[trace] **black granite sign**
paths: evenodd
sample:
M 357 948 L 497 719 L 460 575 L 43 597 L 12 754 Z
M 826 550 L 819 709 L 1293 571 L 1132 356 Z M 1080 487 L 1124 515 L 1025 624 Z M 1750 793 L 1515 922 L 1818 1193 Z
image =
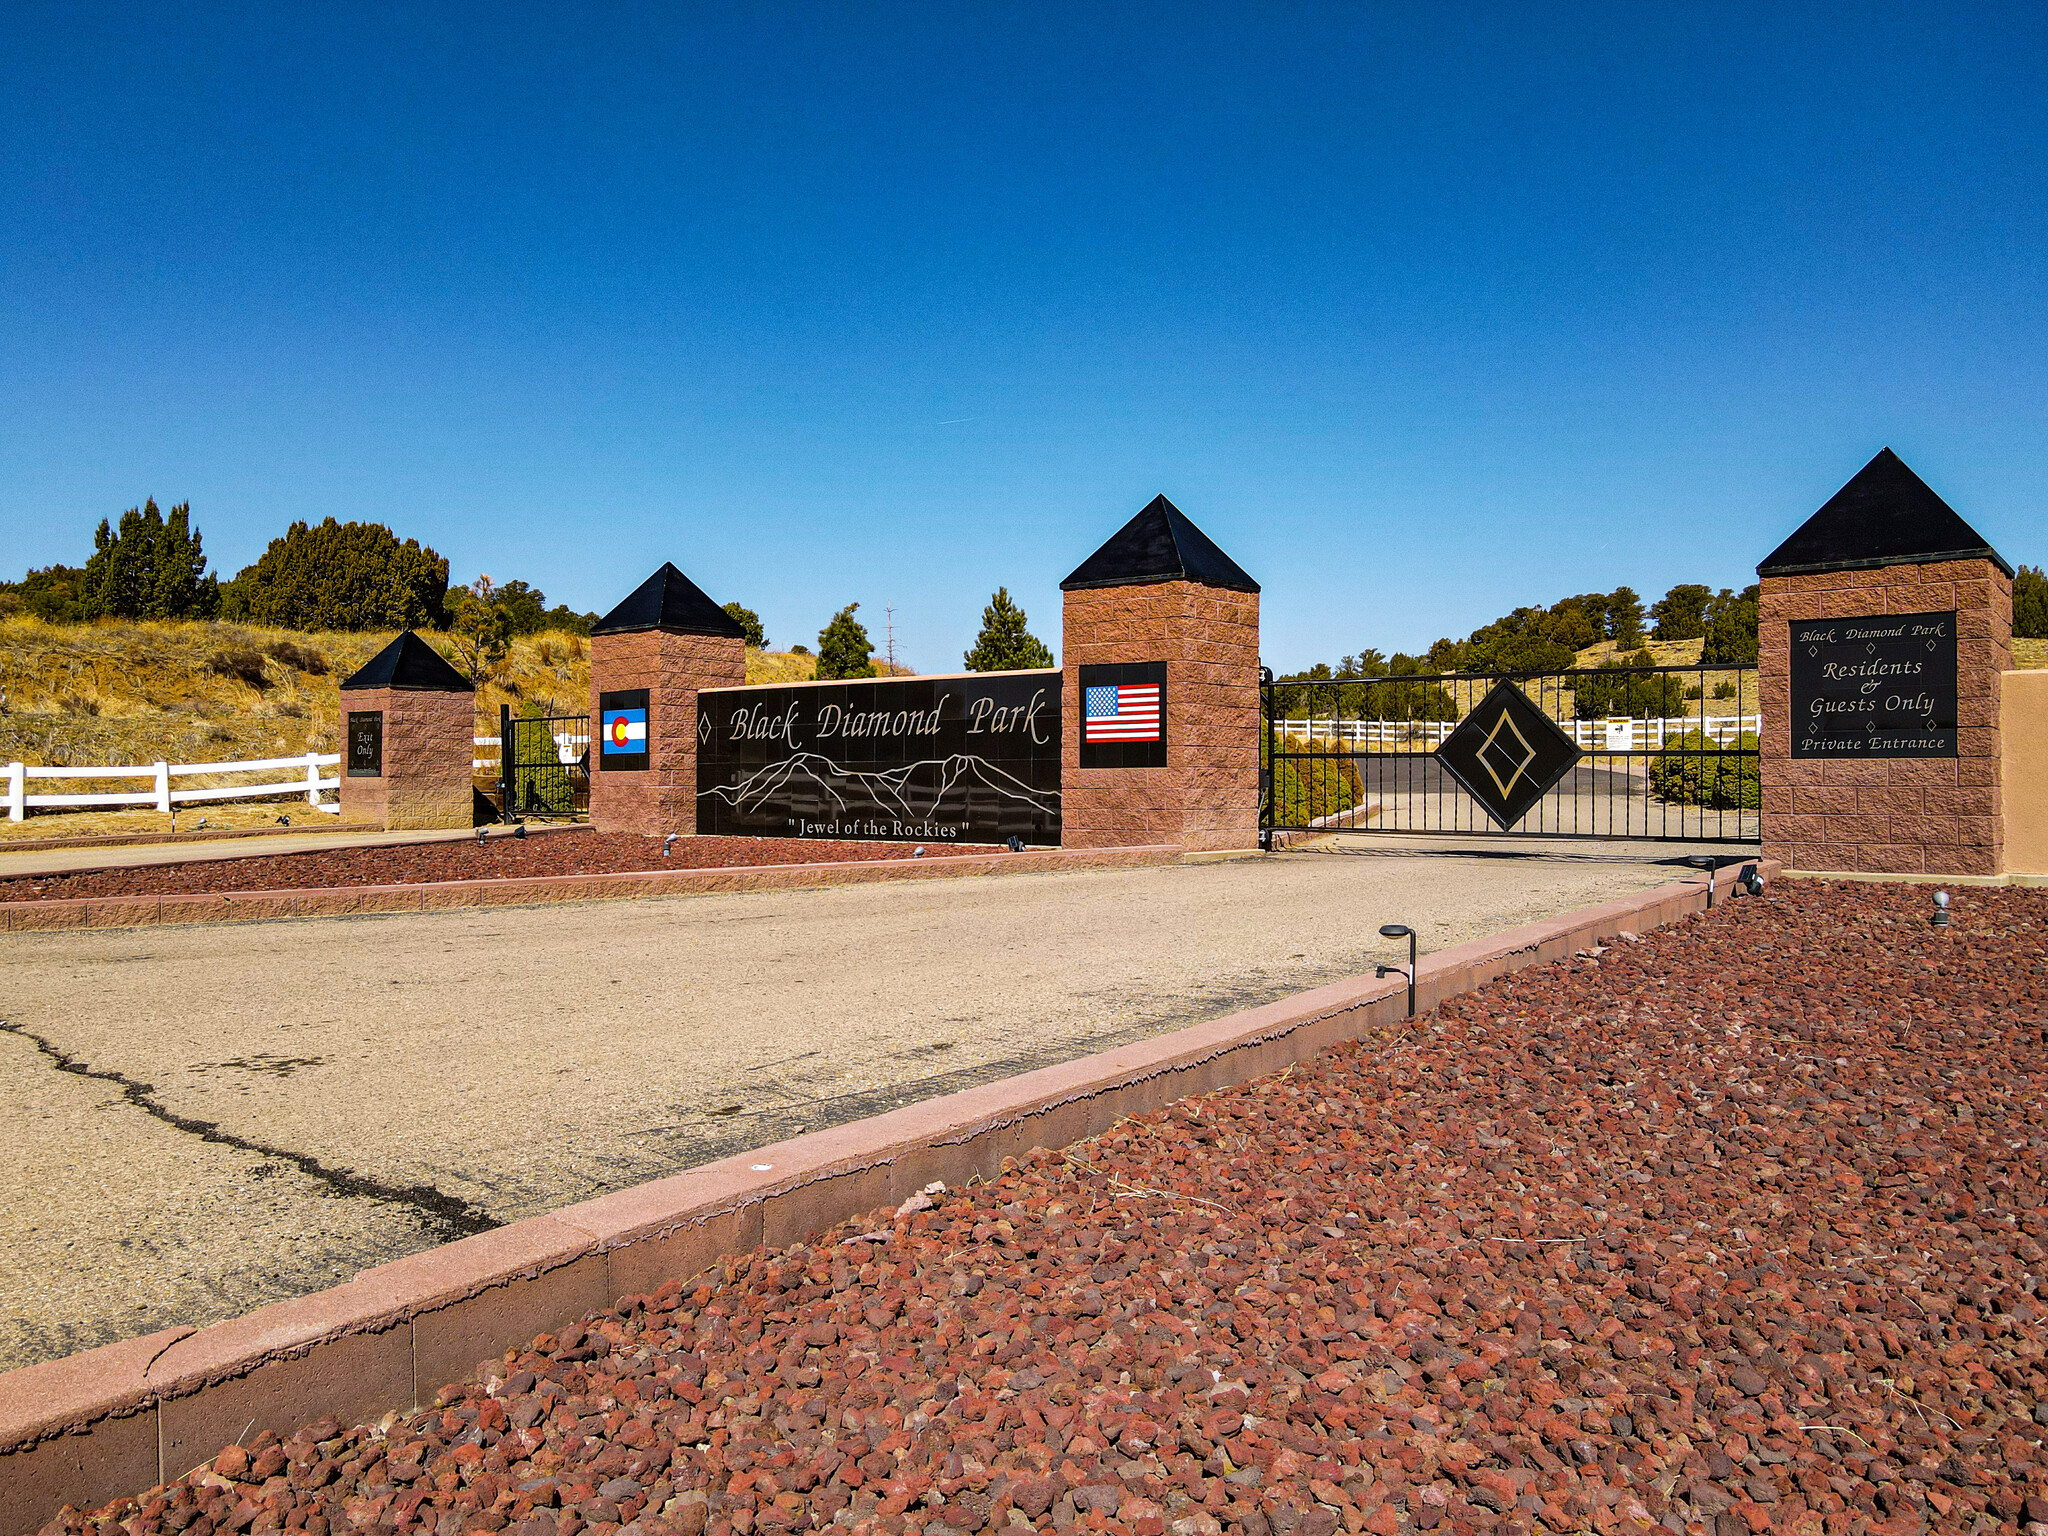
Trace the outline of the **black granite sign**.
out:
M 1791 753 L 1793 757 L 1889 758 L 1957 756 L 1958 675 L 1955 612 L 1790 621 Z
M 347 756 L 346 772 L 349 777 L 382 777 L 382 739 L 383 713 L 379 711 L 354 711 L 348 713 L 346 726 Z
M 1060 841 L 1061 673 L 1053 671 L 896 679 L 705 691 L 698 698 L 697 831 L 701 834 L 900 840 L 931 844 L 1024 842 L 1055 847 Z
M 1437 760 L 1504 831 L 1522 819 L 1583 755 L 1576 743 L 1511 681 L 1501 680 L 1434 752 Z

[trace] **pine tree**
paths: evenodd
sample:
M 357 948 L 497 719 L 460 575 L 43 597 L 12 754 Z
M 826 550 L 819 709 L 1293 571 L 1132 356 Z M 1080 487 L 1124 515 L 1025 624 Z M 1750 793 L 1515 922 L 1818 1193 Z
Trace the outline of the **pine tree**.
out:
M 1707 613 L 1705 641 L 1702 650 L 1701 664 L 1746 667 L 1757 665 L 1759 650 L 1759 587 L 1753 583 L 1738 595 L 1725 589 L 1710 603 Z
M 2048 578 L 2039 566 L 2021 566 L 2014 581 L 2013 638 L 2048 638 Z
M 1650 609 L 1655 623 L 1654 637 L 1661 641 L 1701 638 L 1706 632 L 1706 609 L 1712 598 L 1712 590 L 1702 584 L 1677 584 Z
M 837 613 L 819 635 L 817 678 L 823 680 L 865 678 L 876 675 L 872 660 L 872 643 L 864 627 L 853 616 L 859 606 L 857 602 L 848 605 Z
M 1615 641 L 1617 650 L 1639 646 L 1643 639 L 1643 606 L 1637 593 L 1629 586 L 1621 586 L 1608 595 L 1606 614 L 1606 637 Z
M 1005 587 L 999 587 L 984 610 L 981 629 L 973 648 L 964 654 L 967 670 L 982 672 L 1052 667 L 1053 659 L 1050 649 L 1027 629 L 1027 615 L 1011 599 Z

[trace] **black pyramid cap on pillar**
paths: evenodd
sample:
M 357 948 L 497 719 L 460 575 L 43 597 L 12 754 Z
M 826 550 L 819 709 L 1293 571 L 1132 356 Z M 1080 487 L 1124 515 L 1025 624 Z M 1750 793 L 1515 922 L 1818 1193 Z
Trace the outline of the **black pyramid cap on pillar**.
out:
M 343 691 L 382 688 L 410 691 L 474 692 L 473 684 L 412 630 L 406 629 L 338 687 Z
M 1757 567 L 1760 576 L 1793 575 L 1911 563 L 1987 558 L 2012 577 L 2014 568 L 1887 446 Z
M 1183 580 L 1225 589 L 1258 594 L 1260 586 L 1171 502 L 1160 494 L 1060 583 L 1061 591 L 1147 584 Z
M 667 562 L 593 626 L 592 635 L 601 635 L 654 630 L 745 639 L 745 630 L 673 564 Z

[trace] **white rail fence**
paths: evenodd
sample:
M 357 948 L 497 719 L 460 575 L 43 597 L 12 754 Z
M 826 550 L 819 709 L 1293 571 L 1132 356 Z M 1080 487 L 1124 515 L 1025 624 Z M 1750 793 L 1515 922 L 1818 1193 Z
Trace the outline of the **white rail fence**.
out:
M 168 814 L 178 805 L 303 793 L 309 806 L 328 814 L 339 814 L 339 804 L 321 800 L 321 791 L 339 789 L 339 777 L 323 776 L 322 769 L 339 767 L 339 754 L 308 753 L 300 756 L 228 763 L 171 764 L 161 760 L 151 764 L 116 766 L 39 766 L 13 762 L 0 767 L 0 803 L 5 805 L 9 821 L 22 822 L 28 809 L 41 807 L 88 809 L 143 806 Z M 31 794 L 26 791 L 31 780 L 150 780 L 152 787 L 146 791 L 87 794 Z M 224 786 L 177 788 L 172 783 L 178 778 L 266 773 L 294 770 L 296 777 Z
M 1731 746 L 1742 733 L 1761 733 L 1760 714 L 1710 717 L 1691 716 L 1647 719 L 1614 718 L 1557 722 L 1582 750 L 1595 753 L 1655 752 L 1663 749 L 1667 741 L 1692 732 L 1702 732 L 1719 747 Z M 1369 750 L 1434 749 L 1456 728 L 1458 722 L 1436 721 L 1345 720 L 1331 718 L 1276 719 L 1275 733 L 1312 743 L 1323 742 Z
M 586 728 L 582 731 L 558 731 L 553 733 L 559 761 L 562 765 L 572 767 L 578 764 L 589 747 L 589 734 Z M 473 773 L 497 777 L 502 771 L 502 738 L 496 735 L 486 736 L 473 736 L 473 748 L 493 748 L 493 752 L 486 756 L 474 756 L 472 760 Z

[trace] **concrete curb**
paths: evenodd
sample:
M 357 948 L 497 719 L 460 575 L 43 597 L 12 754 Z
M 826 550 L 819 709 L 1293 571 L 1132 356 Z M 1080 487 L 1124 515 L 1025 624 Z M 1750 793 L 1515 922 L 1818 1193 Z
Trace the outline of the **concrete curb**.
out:
M 369 1269 L 344 1285 L 197 1330 L 175 1329 L 0 1375 L 0 1534 L 28 1536 L 66 1502 L 86 1508 L 180 1475 L 256 1429 L 287 1433 L 328 1413 L 352 1423 L 433 1400 L 435 1389 L 540 1332 L 763 1243 L 792 1244 L 862 1212 L 896 1203 L 936 1178 L 953 1185 L 997 1174 L 1005 1158 L 1097 1135 L 1123 1117 L 1275 1072 L 1335 1044 L 1405 1020 L 1405 982 L 1358 976 L 1159 1037 L 741 1154 Z M 1673 923 L 1706 907 L 1705 878 L 1682 881 L 1443 950 L 1420 961 L 1416 980 L 1419 1011 L 1527 966 L 1564 958 L 1592 943 Z
M 1089 849 L 1040 849 L 919 859 L 875 860 L 647 871 L 393 885 L 0 902 L 0 933 L 365 915 L 377 913 L 823 887 L 891 880 L 1157 866 L 1179 861 L 1179 847 L 1159 846 Z

